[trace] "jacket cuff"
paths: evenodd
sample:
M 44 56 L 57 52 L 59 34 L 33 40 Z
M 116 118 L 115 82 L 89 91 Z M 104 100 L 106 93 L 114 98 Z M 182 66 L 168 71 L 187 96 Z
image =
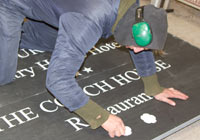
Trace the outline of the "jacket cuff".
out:
M 101 126 L 108 118 L 110 114 L 109 112 L 105 110 L 100 106 L 96 103 L 90 99 L 87 104 L 80 108 L 74 111 L 77 114 L 82 118 L 90 125 L 92 129 L 95 129 Z
M 142 77 L 142 80 L 144 84 L 144 91 L 147 95 L 152 96 L 158 95 L 157 94 L 162 92 L 164 89 L 165 88 L 161 87 L 158 81 L 157 74 L 155 74 L 150 76 L 144 77 Z

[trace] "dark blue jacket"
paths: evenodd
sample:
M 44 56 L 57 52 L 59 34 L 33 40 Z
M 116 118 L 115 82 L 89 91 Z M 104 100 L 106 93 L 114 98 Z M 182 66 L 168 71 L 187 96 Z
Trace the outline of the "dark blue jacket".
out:
M 85 58 L 86 53 L 91 49 L 102 36 L 107 37 L 111 35 L 111 29 L 114 23 L 117 16 L 118 8 L 120 0 L 59 0 L 31 0 L 29 12 L 30 14 L 26 16 L 28 16 L 38 20 L 44 21 L 54 26 L 59 28 L 55 47 L 52 54 L 47 74 L 46 85 L 49 91 L 53 93 L 69 110 L 73 111 L 81 107 L 87 103 L 89 98 L 83 91 L 76 81 L 75 76 L 76 73 L 79 69 Z
M 5 58 L 0 60 L 0 84 L 4 84 L 13 80 L 15 74 L 17 61 L 17 53 L 20 36 L 21 23 L 24 17 L 26 16 L 36 20 L 43 21 L 53 26 L 58 28 L 58 35 L 56 39 L 56 45 L 52 47 L 53 52 L 51 57 L 50 64 L 48 69 L 46 83 L 48 90 L 52 92 L 71 112 L 83 106 L 88 102 L 89 98 L 83 91 L 76 81 L 75 76 L 76 73 L 79 69 L 84 60 L 86 54 L 96 43 L 102 36 L 107 37 L 111 35 L 111 29 L 117 16 L 117 13 L 120 0 L 3 0 L 0 4 L 0 10 L 5 14 L 0 14 L 1 25 L 0 30 L 4 32 L 0 32 L 0 41 L 3 46 L 0 46 L 0 58 Z M 140 76 L 148 76 L 155 73 L 155 68 L 153 56 L 151 52 L 144 52 L 136 57 L 139 58 L 136 66 Z M 5 41 L 10 38 L 14 38 L 9 42 Z M 145 62 L 142 60 L 150 60 L 151 62 Z M 10 33 L 12 30 L 12 34 L 4 34 L 6 33 Z M 13 65 L 9 65 L 12 61 Z M 7 55 L 8 50 L 10 55 Z M 132 51 L 132 56 L 135 56 Z M 6 22 L 8 20 L 11 22 Z

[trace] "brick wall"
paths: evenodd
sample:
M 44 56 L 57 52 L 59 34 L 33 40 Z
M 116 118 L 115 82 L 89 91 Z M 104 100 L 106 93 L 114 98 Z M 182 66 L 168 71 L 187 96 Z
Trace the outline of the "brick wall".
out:
M 177 0 L 184 3 L 195 8 L 199 9 L 200 11 L 200 0 Z

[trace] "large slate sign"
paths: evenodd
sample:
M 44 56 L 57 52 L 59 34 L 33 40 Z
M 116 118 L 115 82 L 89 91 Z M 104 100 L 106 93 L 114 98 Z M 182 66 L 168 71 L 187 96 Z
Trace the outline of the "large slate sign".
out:
M 112 39 L 101 41 L 89 52 L 85 62 L 77 75 L 77 80 L 79 84 L 83 89 L 85 93 L 107 110 L 113 114 L 120 116 L 124 120 L 125 124 L 131 127 L 133 131 L 132 135 L 126 137 L 114 138 L 125 140 L 138 140 L 161 139 L 200 119 L 200 112 L 199 108 L 200 104 L 199 88 L 200 82 L 200 50 L 181 40 L 173 37 L 169 34 L 165 49 L 167 55 L 164 57 L 157 57 L 155 62 L 159 78 L 161 85 L 167 87 L 173 87 L 182 91 L 190 96 L 189 100 L 185 101 L 176 100 L 177 106 L 173 107 L 161 102 L 156 101 L 155 99 L 143 93 L 143 85 L 140 77 L 138 76 L 135 68 L 131 61 L 128 51 L 124 48 L 118 46 Z M 19 66 L 15 77 L 15 81 L 7 85 L 0 87 L 0 139 L 5 140 L 85 140 L 106 140 L 110 139 L 107 133 L 101 128 L 94 130 L 90 129 L 87 123 L 80 118 L 63 107 L 45 88 L 45 79 L 51 53 L 34 50 L 21 50 L 19 53 Z

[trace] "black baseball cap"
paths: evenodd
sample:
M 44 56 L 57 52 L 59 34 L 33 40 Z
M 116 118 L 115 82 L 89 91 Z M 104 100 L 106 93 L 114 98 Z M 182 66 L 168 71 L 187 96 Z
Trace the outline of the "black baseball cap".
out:
M 157 8 L 153 5 L 149 4 L 150 5 L 145 5 L 143 11 L 144 9 L 143 17 L 144 15 L 144 21 L 148 23 L 151 29 L 152 36 L 152 40 L 151 43 L 144 47 L 147 48 L 151 49 L 162 50 L 163 49 L 166 41 L 167 35 L 167 30 L 168 26 L 167 19 L 167 14 L 165 10 L 161 8 Z M 133 46 L 140 47 L 135 42 L 132 32 L 132 25 L 136 23 L 136 19 L 135 14 L 136 16 L 136 10 L 139 6 L 137 4 L 133 4 L 127 11 L 124 15 L 120 20 L 117 25 L 114 31 L 114 36 L 117 43 L 124 46 Z

